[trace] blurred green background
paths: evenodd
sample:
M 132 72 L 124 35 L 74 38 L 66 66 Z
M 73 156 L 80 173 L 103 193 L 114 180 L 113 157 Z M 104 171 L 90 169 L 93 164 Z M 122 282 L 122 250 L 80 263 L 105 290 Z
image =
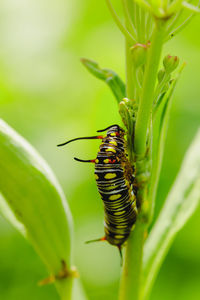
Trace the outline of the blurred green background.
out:
M 38 150 L 54 170 L 65 192 L 74 218 L 75 228 L 75 262 L 79 270 L 88 298 L 94 300 L 106 299 L 113 300 L 117 298 L 120 268 L 119 251 L 105 243 L 85 245 L 84 241 L 103 236 L 103 207 L 95 184 L 93 166 L 73 161 L 74 156 L 86 159 L 94 159 L 98 148 L 99 141 L 81 141 L 59 149 L 55 145 L 73 137 L 95 134 L 96 130 L 120 121 L 115 100 L 106 86 L 101 82 L 94 78 L 81 66 L 80 57 L 87 57 L 98 61 L 101 66 L 113 69 L 124 78 L 124 41 L 113 22 L 104 1 L 58 0 L 43 1 L 39 0 L 2 0 L 0 4 L 0 75 L 1 117 L 12 126 Z M 199 81 L 200 59 L 200 20 L 197 16 L 188 27 L 165 47 L 164 54 L 178 55 L 187 64 L 175 93 L 169 129 L 156 209 L 157 214 L 177 173 L 186 150 L 200 123 L 200 86 Z M 59 300 L 53 286 L 38 287 L 37 282 L 48 274 L 32 248 L 10 224 L 0 217 L 0 300 L 40 299 Z M 200 207 L 177 237 L 166 259 L 152 293 L 151 300 L 170 299 L 183 300 L 200 299 Z

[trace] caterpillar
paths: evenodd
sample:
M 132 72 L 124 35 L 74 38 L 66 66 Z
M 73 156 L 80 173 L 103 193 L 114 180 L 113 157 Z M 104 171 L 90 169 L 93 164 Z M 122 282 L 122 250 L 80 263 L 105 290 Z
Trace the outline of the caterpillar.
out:
M 95 164 L 95 177 L 98 189 L 104 205 L 104 228 L 105 236 L 99 239 L 93 240 L 87 242 L 102 241 L 106 241 L 112 245 L 117 246 L 122 257 L 121 247 L 128 238 L 137 218 L 136 191 L 134 186 L 135 180 L 134 173 L 134 169 L 129 161 L 126 146 L 126 142 L 124 138 L 125 132 L 120 126 L 115 124 L 108 127 L 102 130 L 98 130 L 97 132 L 102 132 L 107 131 L 106 135 L 100 135 L 88 137 L 82 137 L 73 139 L 58 145 L 60 147 L 77 140 L 88 139 L 101 139 L 102 141 L 96 159 L 89 160 L 85 160 L 74 158 L 76 161 L 83 162 L 90 162 Z

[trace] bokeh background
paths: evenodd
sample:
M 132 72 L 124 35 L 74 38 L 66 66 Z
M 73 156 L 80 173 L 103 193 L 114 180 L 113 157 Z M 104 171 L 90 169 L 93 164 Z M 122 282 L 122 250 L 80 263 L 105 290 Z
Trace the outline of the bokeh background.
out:
M 0 0 L 0 115 L 35 147 L 52 167 L 64 190 L 74 218 L 75 228 L 75 262 L 79 269 L 84 287 L 89 299 L 95 300 L 106 299 L 113 300 L 117 299 L 120 268 L 119 254 L 114 247 L 101 243 L 87 245 L 83 242 L 103 235 L 103 207 L 94 182 L 93 166 L 73 161 L 74 156 L 90 160 L 95 157 L 99 143 L 98 141 L 81 141 L 59 149 L 55 145 L 70 138 L 87 135 L 94 135 L 96 131 L 116 122 L 120 123 L 116 102 L 108 88 L 101 82 L 91 76 L 83 67 L 79 61 L 80 57 L 87 57 L 98 61 L 101 66 L 113 69 L 124 78 L 124 40 L 112 20 L 104 1 L 82 0 Z M 164 54 L 176 55 L 188 63 L 175 92 L 170 122 L 156 208 L 156 216 L 178 171 L 185 152 L 191 141 L 200 123 L 200 83 L 199 79 L 200 61 L 200 17 L 196 17 L 188 27 L 165 47 Z M 47 275 L 46 270 L 32 248 L 8 222 L 0 217 L 0 298 L 5 300 L 40 299 L 59 300 L 53 286 L 38 287 L 36 283 Z M 169 252 L 160 272 L 151 296 L 151 300 L 166 300 L 170 299 L 183 300 L 200 299 L 200 207 L 179 234 Z

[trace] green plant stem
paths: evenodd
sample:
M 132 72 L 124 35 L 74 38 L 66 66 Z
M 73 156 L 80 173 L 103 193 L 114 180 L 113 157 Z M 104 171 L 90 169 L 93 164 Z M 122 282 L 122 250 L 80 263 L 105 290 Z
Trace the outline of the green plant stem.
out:
M 112 5 L 110 1 L 111 0 L 106 0 L 107 5 L 116 24 L 122 33 L 126 38 L 129 42 L 133 44 L 135 41 L 135 40 L 128 30 L 126 28 L 121 22 Z
M 194 15 L 194 13 L 191 13 L 189 17 L 188 15 L 188 18 L 184 20 L 184 22 L 178 26 L 179 27 L 173 28 L 174 29 L 170 32 L 169 33 L 167 37 L 166 36 L 166 41 L 167 41 L 171 38 L 176 35 L 181 31 L 182 31 L 183 28 L 187 26 L 192 19 L 192 18 Z
M 141 275 L 142 265 L 143 249 L 144 239 L 145 227 L 146 227 L 141 218 L 139 218 L 136 223 L 136 226 L 128 240 L 126 248 L 124 267 L 123 268 L 120 288 L 119 299 L 122 300 L 135 300 L 140 299 L 140 295 Z
M 137 221 L 134 229 L 127 242 L 125 254 L 125 260 L 122 272 L 121 282 L 120 286 L 119 297 L 120 300 L 140 300 L 140 286 L 141 278 L 142 262 L 143 252 L 144 234 L 146 226 L 141 214 Z M 126 75 L 127 97 L 130 99 L 134 99 L 135 93 L 135 89 L 133 73 L 134 69 L 133 64 L 130 53 L 130 44 L 126 39 Z M 145 197 L 146 190 L 142 188 L 141 192 L 141 196 Z M 132 149 L 133 147 L 133 141 L 132 143 Z
M 162 114 L 160 117 L 159 133 L 157 138 L 159 142 L 158 141 L 157 149 L 154 149 L 155 152 L 153 160 L 153 167 L 151 176 L 151 180 L 150 184 L 149 191 L 148 201 L 150 209 L 149 212 L 149 221 L 151 221 L 153 217 L 155 202 L 158 185 L 162 166 L 162 162 L 164 153 L 165 144 L 167 132 L 169 119 L 170 109 L 171 111 L 172 98 L 174 90 L 181 73 L 185 66 L 185 62 L 180 68 L 178 73 L 176 77 L 171 84 L 168 90 L 162 100 L 164 107 L 162 107 Z
M 131 14 L 131 10 L 130 5 L 132 6 L 133 4 L 132 0 L 130 4 L 130 0 L 122 0 L 122 4 L 124 9 L 125 18 L 126 22 L 126 26 L 133 36 L 134 36 L 135 40 L 137 40 L 137 34 L 136 30 L 134 26 L 134 22 L 133 18 Z
M 157 20 L 155 26 L 152 39 L 151 44 L 148 55 L 146 69 L 145 67 L 144 79 L 141 98 L 139 105 L 138 113 L 136 122 L 135 135 L 134 148 L 136 155 L 141 156 L 139 157 L 144 157 L 146 151 L 147 133 L 151 114 L 153 99 L 155 86 L 158 68 L 164 40 L 165 32 L 165 21 Z
M 169 95 L 168 94 L 166 98 L 168 98 L 166 101 L 165 105 L 163 121 L 162 119 L 160 126 L 161 127 L 160 132 L 158 138 L 159 142 L 158 143 L 158 147 L 156 152 L 155 163 L 154 162 L 152 173 L 150 186 L 149 191 L 149 196 L 148 200 L 150 209 L 149 214 L 149 221 L 151 221 L 153 217 L 156 195 L 159 181 L 162 164 L 163 157 L 164 153 L 164 149 L 167 131 L 168 126 L 169 114 L 171 106 L 171 101 L 173 91 L 176 84 L 176 81 L 174 81 L 170 90 Z M 165 96 L 164 99 L 164 103 L 165 101 Z
M 138 177 L 142 178 L 147 168 L 147 160 L 139 160 L 144 157 L 146 153 L 146 143 L 147 131 L 150 119 L 157 73 L 164 39 L 164 26 L 163 21 L 158 21 L 157 19 L 146 65 L 141 101 L 139 104 L 139 108 L 136 126 L 137 133 L 137 138 L 134 145 L 137 156 L 136 166 L 137 166 Z M 125 254 L 125 261 L 122 274 L 119 296 L 119 300 L 137 300 L 141 299 L 141 283 L 142 263 L 143 255 L 144 237 L 147 226 L 144 205 L 147 201 L 147 182 L 141 185 L 137 196 L 141 204 L 141 208 L 136 225 L 127 243 Z M 126 73 L 127 95 L 129 99 L 134 99 L 135 91 L 133 73 L 133 63 L 130 54 L 130 43 L 126 39 Z
M 133 100 L 135 99 L 135 84 L 133 76 L 133 66 L 131 56 L 130 48 L 131 46 L 127 40 L 125 42 L 126 64 L 126 94 L 128 98 L 128 99 Z M 128 132 L 127 133 L 128 149 L 130 161 L 133 163 L 133 148 L 132 135 L 133 131 L 131 130 Z M 133 125 L 130 126 L 133 127 Z
M 133 66 L 130 48 L 133 46 L 133 43 L 130 43 L 129 39 L 126 38 L 125 43 L 125 48 L 126 66 L 126 89 L 127 97 L 131 100 L 133 100 L 135 97 L 135 84 L 133 76 Z M 125 24 L 127 28 L 129 28 L 132 17 L 131 12 L 131 10 L 129 10 L 130 5 L 132 4 L 130 0 L 123 0 L 123 3 L 125 11 L 126 11 L 125 16 Z
M 134 85 L 135 87 L 134 80 L 134 79 L 132 75 L 133 73 L 133 66 L 131 56 L 130 47 L 131 47 L 130 43 L 126 40 L 125 48 L 126 56 L 126 89 L 127 97 L 131 100 L 133 100 L 135 97 L 135 90 Z

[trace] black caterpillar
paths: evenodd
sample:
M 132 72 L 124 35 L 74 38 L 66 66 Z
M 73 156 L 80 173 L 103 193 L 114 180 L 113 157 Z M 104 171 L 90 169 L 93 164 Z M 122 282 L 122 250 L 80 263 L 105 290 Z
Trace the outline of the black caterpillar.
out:
M 97 136 L 76 138 L 59 145 L 57 146 L 62 146 L 76 140 L 87 139 L 103 139 L 96 159 L 92 160 L 83 160 L 76 158 L 73 159 L 83 162 L 90 162 L 95 163 L 95 177 L 98 189 L 104 204 L 104 212 L 105 216 L 104 221 L 104 226 L 105 236 L 99 239 L 90 241 L 89 242 L 106 240 L 111 244 L 117 246 L 121 254 L 121 246 L 127 239 L 130 234 L 132 228 L 136 221 L 137 216 L 136 195 L 134 184 L 134 170 L 127 157 L 126 142 L 124 138 L 125 132 L 119 125 L 113 125 L 97 132 L 102 132 L 107 130 L 107 134 Z

